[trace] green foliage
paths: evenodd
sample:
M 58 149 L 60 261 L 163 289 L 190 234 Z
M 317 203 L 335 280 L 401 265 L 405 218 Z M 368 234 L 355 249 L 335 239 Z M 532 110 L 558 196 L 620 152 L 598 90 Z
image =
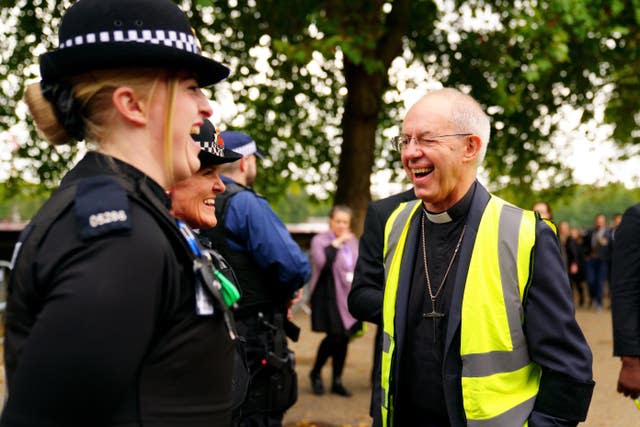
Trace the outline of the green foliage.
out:
M 561 221 L 567 221 L 573 226 L 588 227 L 592 227 L 595 216 L 601 213 L 605 215 L 610 223 L 615 214 L 624 212 L 628 207 L 640 202 L 640 189 L 627 189 L 623 184 L 617 183 L 613 183 L 603 187 L 585 186 L 577 187 L 570 193 L 551 203 L 554 213 L 554 221 L 557 223 Z
M 443 84 L 468 90 L 491 112 L 494 129 L 485 164 L 493 186 L 505 194 L 528 203 L 531 190 L 544 175 L 553 194 L 571 190 L 571 174 L 548 152 L 558 123 L 549 119 L 565 104 L 583 110 L 583 122 L 594 117 L 594 98 L 599 91 L 610 90 L 603 121 L 615 125 L 613 137 L 622 144 L 639 144 L 640 96 L 640 1 L 634 0 L 457 0 L 449 16 L 432 0 L 356 0 L 348 2 L 336 0 L 262 1 L 188 0 L 178 1 L 189 14 L 205 50 L 233 68 L 228 83 L 239 114 L 223 127 L 246 130 L 268 154 L 257 188 L 273 201 L 285 196 L 292 181 L 302 189 L 311 185 L 322 186 L 342 202 L 359 198 L 357 209 L 364 210 L 363 201 L 369 197 L 368 178 L 372 171 L 397 167 L 397 156 L 390 155 L 384 134 L 402 120 L 403 89 L 387 75 L 391 64 L 397 58 L 424 65 L 429 75 Z M 6 24 L 3 30 L 0 69 L 0 132 L 27 121 L 30 134 L 10 163 L 13 189 L 21 185 L 20 177 L 35 175 L 45 188 L 53 188 L 76 154 L 76 149 L 54 150 L 41 141 L 18 106 L 23 90 L 23 77 L 34 78 L 35 49 L 51 49 L 61 12 L 70 2 L 20 1 L 16 4 L 2 0 L 0 18 Z M 483 17 L 489 12 L 498 17 L 499 29 L 473 27 L 467 17 Z M 413 87 L 422 82 L 408 81 L 401 86 Z M 31 159 L 26 165 L 18 160 Z
M 638 23 L 633 21 L 635 7 L 627 2 L 618 2 L 614 10 L 610 1 L 563 0 L 559 1 L 510 1 L 478 2 L 479 7 L 488 3 L 502 18 L 503 30 L 486 34 L 464 31 L 460 33 L 460 42 L 445 49 L 438 62 L 454 57 L 450 64 L 451 74 L 448 81 L 455 84 L 465 84 L 472 88 L 472 94 L 485 105 L 498 107 L 492 117 L 495 129 L 486 163 L 493 182 L 500 182 L 509 177 L 508 184 L 530 189 L 537 170 L 555 170 L 560 174 L 566 173 L 557 159 L 545 157 L 543 147 L 548 146 L 550 137 L 559 124 L 552 122 L 547 130 L 537 121 L 557 112 L 562 105 L 568 104 L 584 110 L 583 120 L 589 120 L 593 114 L 595 93 L 609 84 L 624 85 L 628 93 L 615 93 L 607 106 L 606 121 L 617 126 L 613 136 L 621 143 L 639 143 L 638 136 L 633 136 L 632 130 L 638 128 L 638 114 L 640 107 L 637 95 L 640 85 L 636 84 L 634 89 L 616 74 L 620 73 L 637 82 L 640 66 L 638 55 Z M 628 30 L 628 37 L 613 45 L 615 30 L 618 26 Z M 538 149 L 527 149 L 531 144 Z M 445 37 L 436 33 L 433 37 Z
M 540 191 L 521 191 L 518 186 L 511 185 L 495 192 L 499 196 L 516 205 L 530 210 L 535 202 L 546 201 L 551 207 L 554 221 L 557 225 L 561 221 L 568 221 L 571 225 L 585 228 L 593 226 L 593 221 L 596 215 L 602 213 L 611 221 L 615 213 L 622 213 L 629 207 L 640 202 L 640 188 L 628 189 L 621 183 L 611 183 L 605 186 L 583 185 L 570 184 Z
M 0 12 L 0 21 L 4 23 L 0 37 L 0 80 L 3 89 L 0 93 L 0 133 L 27 121 L 29 133 L 15 132 L 26 140 L 19 141 L 19 147 L 13 154 L 12 160 L 8 166 L 10 170 L 9 180 L 7 184 L 9 188 L 17 191 L 24 182 L 24 176 L 36 176 L 40 185 L 45 189 L 55 188 L 77 152 L 76 148 L 56 149 L 43 142 L 37 134 L 29 118 L 24 115 L 24 108 L 20 114 L 19 102 L 22 98 L 26 82 L 34 80 L 37 76 L 37 67 L 31 67 L 37 63 L 34 52 L 52 49 L 57 42 L 55 34 L 51 29 L 57 27 L 62 11 L 72 3 L 70 1 L 56 2 L 30 1 L 23 0 L 16 2 L 2 1 Z M 20 162 L 20 159 L 30 159 L 30 162 Z
M 0 221 L 8 221 L 12 222 L 29 220 L 35 213 L 49 196 L 49 193 L 40 186 L 31 183 L 23 182 L 17 186 L 13 183 L 8 183 L 7 185 L 0 187 Z
M 327 218 L 331 207 L 331 202 L 327 200 L 323 201 L 318 201 L 311 199 L 301 186 L 293 182 L 287 190 L 284 196 L 276 200 L 272 205 L 273 209 L 281 220 L 287 224 L 302 223 L 306 222 L 310 218 Z

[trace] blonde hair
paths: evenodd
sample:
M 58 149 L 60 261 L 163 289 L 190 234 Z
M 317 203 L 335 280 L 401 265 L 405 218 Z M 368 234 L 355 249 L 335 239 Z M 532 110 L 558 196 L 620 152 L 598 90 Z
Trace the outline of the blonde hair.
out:
M 109 122 L 115 110 L 111 107 L 113 91 L 121 86 L 129 86 L 141 93 L 147 92 L 149 100 L 152 96 L 154 89 L 158 80 L 166 76 L 166 72 L 155 69 L 112 69 L 94 71 L 74 77 L 71 81 L 74 97 L 82 107 L 82 119 L 84 123 L 86 140 L 99 142 L 104 133 L 104 125 Z M 57 118 L 52 104 L 43 97 L 41 85 L 37 82 L 27 86 L 24 96 L 37 128 L 45 139 L 55 146 L 72 142 L 72 138 L 66 131 Z
M 162 80 L 166 81 L 168 93 L 166 113 L 163 132 L 163 141 L 165 168 L 169 180 L 173 183 L 173 142 L 172 138 L 173 116 L 175 97 L 180 79 L 178 74 L 155 68 L 120 68 L 94 71 L 74 77 L 71 82 L 73 86 L 73 95 L 82 107 L 82 119 L 84 123 L 86 141 L 99 142 L 103 139 L 106 124 L 110 122 L 116 112 L 112 105 L 112 96 L 117 87 L 128 86 L 140 94 L 145 94 L 150 103 L 158 83 Z M 39 132 L 51 145 L 61 145 L 75 142 L 67 132 L 56 116 L 53 105 L 43 97 L 41 85 L 37 82 L 27 86 L 24 97 Z
M 179 81 L 177 77 L 168 79 L 167 107 L 165 110 L 165 116 L 163 133 L 165 169 L 166 175 L 170 183 L 175 182 L 173 163 L 173 140 L 172 136 L 173 122 L 173 114 L 175 99 Z

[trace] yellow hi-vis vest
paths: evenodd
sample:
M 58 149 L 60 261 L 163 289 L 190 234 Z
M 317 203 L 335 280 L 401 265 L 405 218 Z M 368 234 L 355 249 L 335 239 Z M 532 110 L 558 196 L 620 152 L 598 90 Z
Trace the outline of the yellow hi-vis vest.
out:
M 522 303 L 530 278 L 536 230 L 536 218 L 534 212 L 520 209 L 492 195 L 481 217 L 471 257 L 462 300 L 460 353 L 462 361 L 462 396 L 467 425 L 475 427 L 504 427 L 527 426 L 527 420 L 533 408 L 540 383 L 540 367 L 530 360 L 526 341 L 522 327 L 524 316 Z M 393 368 L 392 364 L 398 357 L 395 353 L 395 313 L 399 274 L 411 218 L 422 202 L 418 200 L 401 204 L 390 216 L 385 227 L 385 244 L 384 253 L 386 281 L 383 308 L 383 349 L 381 365 L 382 404 L 381 411 L 383 427 L 393 426 L 394 400 L 391 377 Z

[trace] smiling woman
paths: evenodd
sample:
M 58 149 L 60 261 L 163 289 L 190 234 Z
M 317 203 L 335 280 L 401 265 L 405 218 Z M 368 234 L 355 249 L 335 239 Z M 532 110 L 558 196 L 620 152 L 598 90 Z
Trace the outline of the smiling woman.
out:
M 172 201 L 172 213 L 178 218 L 182 219 L 190 226 L 194 228 L 213 228 L 218 224 L 215 212 L 215 202 L 216 196 L 225 191 L 225 186 L 220 177 L 218 169 L 219 165 L 239 160 L 242 156 L 226 148 L 216 129 L 209 120 L 205 120 L 197 135 L 192 136 L 194 140 L 199 143 L 201 150 L 199 155 L 201 167 L 194 175 L 173 185 L 168 191 Z
M 211 265 L 187 226 L 170 215 L 166 188 L 200 170 L 200 146 L 191 139 L 191 129 L 200 126 L 213 112 L 200 87 L 215 83 L 228 76 L 228 68 L 202 55 L 186 15 L 170 0 L 79 0 L 64 13 L 59 30 L 59 48 L 40 56 L 41 82 L 30 85 L 24 94 L 37 127 L 52 145 L 86 139 L 94 142 L 98 150 L 89 152 L 63 179 L 60 187 L 33 218 L 16 247 L 6 312 L 5 361 L 9 396 L 0 421 L 1 426 L 36 425 L 95 426 L 229 425 L 231 421 L 231 383 L 234 361 L 235 333 L 225 314 L 226 302 L 219 293 L 203 293 L 213 285 Z

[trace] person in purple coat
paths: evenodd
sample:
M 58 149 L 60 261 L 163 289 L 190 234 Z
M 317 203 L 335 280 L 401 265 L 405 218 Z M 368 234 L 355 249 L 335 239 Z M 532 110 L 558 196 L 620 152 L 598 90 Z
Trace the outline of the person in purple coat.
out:
M 318 234 L 311 240 L 311 253 L 312 275 L 310 283 L 312 331 L 327 333 L 318 349 L 315 362 L 310 375 L 313 394 L 324 394 L 324 388 L 321 377 L 321 370 L 328 358 L 332 357 L 333 378 L 331 392 L 348 398 L 351 394 L 342 384 L 341 378 L 345 362 L 350 337 L 360 329 L 360 323 L 348 311 L 347 300 L 353 279 L 353 274 L 358 254 L 358 241 L 352 232 L 350 226 L 352 215 L 351 209 L 343 205 L 335 205 L 330 212 L 329 230 Z

